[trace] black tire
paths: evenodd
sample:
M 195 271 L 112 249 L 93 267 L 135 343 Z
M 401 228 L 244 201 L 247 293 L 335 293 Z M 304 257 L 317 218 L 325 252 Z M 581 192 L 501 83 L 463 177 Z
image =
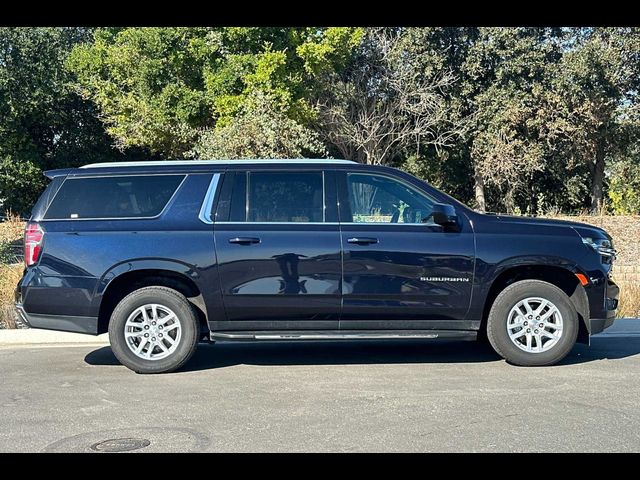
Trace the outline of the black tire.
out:
M 185 296 L 170 288 L 158 286 L 152 286 L 139 289 L 131 293 L 121 300 L 113 311 L 109 325 L 109 337 L 113 353 L 122 364 L 137 373 L 164 373 L 174 371 L 183 366 L 192 356 L 195 352 L 200 334 L 200 325 L 196 314 Z M 167 307 L 175 313 L 179 320 L 182 331 L 178 345 L 169 356 L 156 360 L 149 360 L 138 357 L 127 345 L 125 337 L 125 326 L 127 319 L 135 309 L 147 304 L 158 304 Z
M 561 289 L 550 283 L 538 280 L 523 280 L 511 284 L 498 295 L 491 308 L 487 322 L 487 334 L 489 341 L 496 352 L 510 363 L 521 366 L 542 366 L 555 364 L 564 358 L 571 350 L 575 344 L 579 328 L 577 312 L 570 299 Z M 540 297 L 550 301 L 559 309 L 563 323 L 562 335 L 555 345 L 546 351 L 533 353 L 525 351 L 516 346 L 510 338 L 507 329 L 508 315 L 512 308 L 520 301 L 530 297 Z

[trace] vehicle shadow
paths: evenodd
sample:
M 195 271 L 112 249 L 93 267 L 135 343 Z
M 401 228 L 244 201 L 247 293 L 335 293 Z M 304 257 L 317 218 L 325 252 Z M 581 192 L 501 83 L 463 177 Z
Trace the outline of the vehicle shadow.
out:
M 239 365 L 281 366 L 288 365 L 344 365 L 367 364 L 409 364 L 472 363 L 502 361 L 489 345 L 478 342 L 458 342 L 419 340 L 384 341 L 360 341 L 273 342 L 231 342 L 211 344 L 202 343 L 193 358 L 176 373 L 213 369 Z M 606 359 L 620 359 L 640 354 L 640 335 L 608 336 L 592 337 L 591 346 L 578 344 L 572 351 L 559 365 L 571 365 Z M 120 365 L 109 347 L 101 347 L 86 355 L 85 362 L 91 365 L 107 366 Z

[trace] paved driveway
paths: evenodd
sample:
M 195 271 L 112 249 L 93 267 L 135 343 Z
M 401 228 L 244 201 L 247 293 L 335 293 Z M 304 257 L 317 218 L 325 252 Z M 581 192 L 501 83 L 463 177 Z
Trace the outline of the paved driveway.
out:
M 90 446 L 108 439 L 131 438 L 149 441 L 145 451 L 640 451 L 640 321 L 627 320 L 594 339 L 591 347 L 579 345 L 561 365 L 544 368 L 521 368 L 508 365 L 487 348 L 474 343 L 432 343 L 425 341 L 302 343 L 246 343 L 203 345 L 183 372 L 154 376 L 136 375 L 118 364 L 108 346 L 41 347 L 0 347 L 0 451 L 90 451 Z

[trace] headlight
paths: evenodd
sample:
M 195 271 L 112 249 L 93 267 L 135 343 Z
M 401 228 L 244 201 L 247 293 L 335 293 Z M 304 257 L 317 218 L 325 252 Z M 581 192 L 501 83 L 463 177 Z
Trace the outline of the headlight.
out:
M 616 255 L 616 251 L 613 246 L 610 240 L 602 238 L 595 239 L 591 237 L 582 237 L 583 243 L 594 249 L 598 253 L 601 255 L 603 263 L 612 263 Z

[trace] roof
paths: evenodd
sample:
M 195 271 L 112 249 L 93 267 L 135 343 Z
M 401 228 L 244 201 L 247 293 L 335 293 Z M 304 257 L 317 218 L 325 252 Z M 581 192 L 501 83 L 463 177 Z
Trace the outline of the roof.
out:
M 355 162 L 349 160 L 335 159 L 242 159 L 240 160 L 186 160 L 164 161 L 149 161 L 127 162 L 112 162 L 88 164 L 81 167 L 81 169 L 92 168 L 134 167 L 161 166 L 185 166 L 208 165 L 267 164 L 354 164 Z

